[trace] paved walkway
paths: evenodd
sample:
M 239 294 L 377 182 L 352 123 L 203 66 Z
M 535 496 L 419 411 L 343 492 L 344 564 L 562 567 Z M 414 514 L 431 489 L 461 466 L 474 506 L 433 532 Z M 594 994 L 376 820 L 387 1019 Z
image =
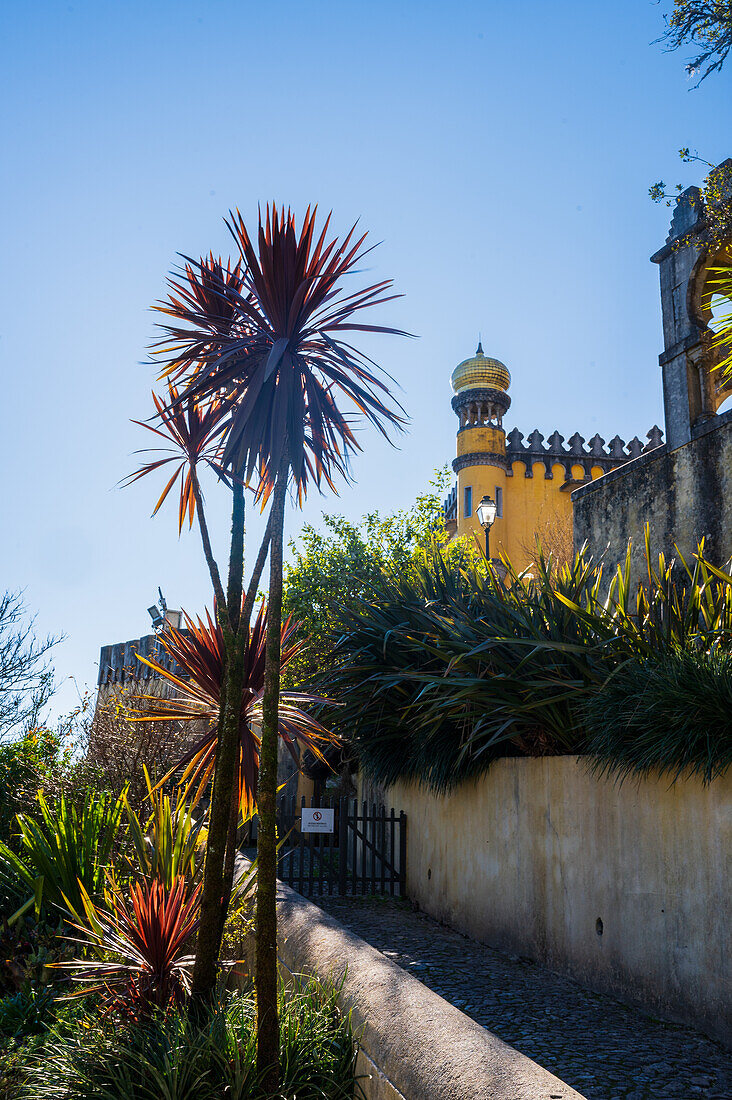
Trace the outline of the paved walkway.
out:
M 589 1100 L 673 1100 L 702 1097 L 706 1100 L 732 1100 L 732 1058 L 720 1046 L 690 1029 L 662 1022 L 607 996 L 596 994 L 525 959 L 510 956 L 477 943 L 411 909 L 409 904 L 391 898 L 312 898 L 362 938 L 506 1042 L 561 1078 Z

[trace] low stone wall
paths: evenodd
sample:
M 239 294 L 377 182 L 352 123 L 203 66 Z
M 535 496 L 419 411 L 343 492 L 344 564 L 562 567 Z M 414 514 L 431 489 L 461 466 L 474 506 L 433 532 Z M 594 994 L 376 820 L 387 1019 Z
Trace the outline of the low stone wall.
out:
M 670 1019 L 688 1022 L 729 1043 L 730 1033 L 729 865 L 732 848 L 732 774 L 704 787 L 699 780 L 685 779 L 671 786 L 668 779 L 627 780 L 622 784 L 593 779 L 581 757 L 499 760 L 481 780 L 464 784 L 445 797 L 436 797 L 412 785 L 398 784 L 387 792 L 387 803 L 407 812 L 407 894 L 427 913 L 484 943 L 526 956 L 595 988 L 635 1002 Z
M 362 1038 L 358 1070 L 363 1076 L 360 1084 L 368 1100 L 584 1100 L 579 1093 L 470 1019 L 308 900 L 281 884 L 278 893 L 278 953 L 282 971 L 287 974 L 313 974 L 341 985 L 340 1001 L 345 1011 L 352 1010 L 354 1032 Z

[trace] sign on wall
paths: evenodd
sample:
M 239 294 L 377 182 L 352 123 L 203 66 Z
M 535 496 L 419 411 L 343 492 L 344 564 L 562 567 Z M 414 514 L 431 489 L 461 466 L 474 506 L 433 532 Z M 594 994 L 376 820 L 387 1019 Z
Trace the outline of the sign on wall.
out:
M 303 833 L 333 833 L 334 829 L 334 808 L 312 808 L 308 809 L 303 807 L 302 814 L 301 828 Z

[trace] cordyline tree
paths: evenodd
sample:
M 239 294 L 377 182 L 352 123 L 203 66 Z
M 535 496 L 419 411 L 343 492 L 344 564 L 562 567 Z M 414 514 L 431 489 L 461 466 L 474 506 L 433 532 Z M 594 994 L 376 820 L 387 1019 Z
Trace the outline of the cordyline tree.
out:
M 257 1000 L 258 1066 L 265 1088 L 276 1092 L 279 1074 L 276 949 L 276 793 L 282 635 L 282 569 L 284 518 L 288 486 L 299 505 L 311 486 L 333 488 L 338 474 L 348 478 L 349 456 L 361 449 L 342 404 L 386 434 L 403 420 L 375 363 L 350 343 L 356 333 L 406 333 L 361 319 L 364 311 L 393 299 L 390 280 L 351 290 L 343 286 L 371 250 L 354 226 L 342 240 L 329 235 L 330 216 L 316 233 L 316 209 L 308 209 L 299 227 L 293 212 L 273 206 L 260 215 L 256 239 L 252 240 L 238 211 L 226 221 L 239 255 L 227 264 L 211 255 L 197 261 L 183 256 L 184 266 L 169 279 L 169 298 L 155 307 L 167 317 L 153 349 L 168 385 L 167 398 L 158 397 L 152 428 L 173 444 L 174 454 L 147 463 L 132 479 L 173 462 L 173 471 L 156 506 L 156 511 L 178 480 L 180 486 L 179 527 L 197 517 L 215 597 L 217 621 L 223 638 L 224 670 L 219 704 L 213 784 L 193 986 L 193 995 L 209 999 L 214 993 L 226 893 L 224 868 L 237 782 L 241 711 L 251 614 L 268 549 L 270 569 L 257 793 L 259 819 L 255 983 Z M 208 465 L 232 491 L 232 527 L 226 592 L 211 547 L 199 477 L 201 465 Z M 268 523 L 246 593 L 243 588 L 245 487 L 250 487 L 263 510 L 269 504 Z

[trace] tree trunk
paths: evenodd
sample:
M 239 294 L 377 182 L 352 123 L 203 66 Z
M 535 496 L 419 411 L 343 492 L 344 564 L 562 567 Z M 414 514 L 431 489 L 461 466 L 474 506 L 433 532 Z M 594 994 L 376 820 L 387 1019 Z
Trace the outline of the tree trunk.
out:
M 276 804 L 282 609 L 282 573 L 284 518 L 289 463 L 284 462 L 278 474 L 271 511 L 270 572 L 262 716 L 262 729 L 257 803 L 259 816 L 256 921 L 255 987 L 257 1004 L 257 1072 L 265 1091 L 274 1096 L 279 1084 L 279 1028 L 277 998 L 276 880 Z
M 223 924 L 221 917 L 224 894 L 224 864 L 228 837 L 232 792 L 239 763 L 239 727 L 244 675 L 242 654 L 234 639 L 233 652 L 227 655 L 225 687 L 225 710 L 218 732 L 215 769 L 207 838 L 203 888 L 201 896 L 201 910 L 192 983 L 192 995 L 203 1000 L 212 1000 L 215 990 Z
M 215 768 L 208 829 L 200 918 L 192 983 L 192 994 L 200 1000 L 212 1001 L 215 992 L 219 954 L 233 876 L 233 849 L 231 855 L 231 871 L 227 878 L 226 855 L 231 830 L 232 802 L 238 792 L 237 781 L 240 757 L 240 727 L 243 692 L 247 629 L 239 630 L 243 579 L 244 509 L 244 490 L 240 482 L 235 482 L 233 490 L 231 536 L 228 585 L 228 600 L 224 602 L 222 592 L 217 608 L 217 616 L 224 636 L 225 650 L 224 678 L 218 727 Z M 199 507 L 199 518 L 204 515 Z

